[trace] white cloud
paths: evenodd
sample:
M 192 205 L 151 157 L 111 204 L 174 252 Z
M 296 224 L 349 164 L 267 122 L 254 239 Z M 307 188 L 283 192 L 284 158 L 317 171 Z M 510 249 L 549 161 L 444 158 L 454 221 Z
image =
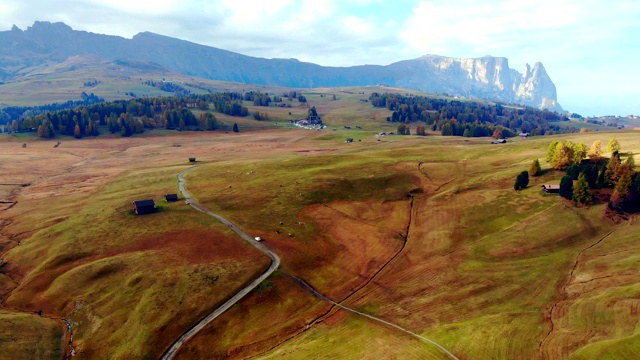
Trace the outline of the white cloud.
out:
M 542 61 L 558 88 L 560 103 L 582 104 L 594 88 L 605 89 L 603 94 L 617 94 L 609 100 L 612 105 L 633 103 L 638 108 L 636 84 L 640 82 L 640 75 L 635 72 L 636 60 L 640 55 L 640 0 L 540 0 L 536 1 L 488 0 L 481 2 L 469 0 L 435 0 L 429 1 L 407 0 L 280 0 L 276 1 L 198 0 L 1 0 L 0 5 L 0 30 L 8 30 L 14 23 L 24 30 L 36 20 L 62 21 L 78 30 L 130 37 L 141 31 L 148 31 L 258 57 L 296 58 L 305 61 L 334 66 L 347 66 L 363 64 L 386 64 L 430 53 L 461 57 L 491 55 L 508 57 L 512 68 L 520 69 L 528 62 Z
M 463 1 L 450 1 L 443 5 L 437 5 L 432 2 L 422 2 L 414 8 L 411 15 L 405 23 L 401 36 L 409 46 L 422 53 L 441 52 L 448 54 L 455 52 L 462 56 L 465 51 L 481 52 L 491 50 L 496 50 L 527 41 L 527 35 L 537 32 L 547 34 L 555 30 L 575 26 L 579 21 L 582 10 L 574 1 L 558 1 L 540 0 L 535 2 L 505 1 L 492 4 Z

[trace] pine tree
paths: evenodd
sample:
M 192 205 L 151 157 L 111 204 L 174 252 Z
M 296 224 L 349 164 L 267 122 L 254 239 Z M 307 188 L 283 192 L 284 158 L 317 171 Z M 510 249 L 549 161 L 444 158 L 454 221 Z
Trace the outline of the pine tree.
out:
M 237 123 L 234 123 L 233 128 L 233 132 L 237 132 L 235 133 L 239 132 L 239 129 Z
M 570 175 L 565 175 L 561 180 L 560 184 L 559 195 L 563 197 L 570 200 L 573 198 L 573 180 Z
M 573 200 L 576 205 L 586 205 L 591 204 L 592 200 L 592 196 L 588 182 L 584 173 L 583 173 L 578 177 L 578 181 L 577 181 L 573 191 Z
M 588 184 L 590 188 L 595 188 L 597 183 L 599 172 L 597 165 L 593 164 L 589 164 L 583 169 L 582 173 L 584 174 Z
M 621 164 L 620 163 L 620 157 L 615 152 L 610 159 L 604 172 L 604 184 L 610 186 L 614 186 L 617 181 L 616 175 L 618 168 Z
M 573 164 L 567 168 L 566 173 L 567 175 L 571 176 L 573 180 L 577 180 L 581 172 L 580 166 L 576 165 L 577 164 Z
M 82 137 L 82 136 L 79 124 L 77 122 L 74 129 L 74 137 L 78 138 L 78 139 Z
M 452 124 L 450 122 L 446 122 L 446 123 L 442 125 L 442 130 L 441 128 L 442 136 L 452 136 L 454 135 L 453 128 Z
M 531 177 L 535 177 L 540 175 L 542 171 L 540 164 L 538 159 L 535 159 L 532 163 L 528 172 Z
M 619 177 L 615 184 L 613 193 L 610 199 L 610 206 L 614 208 L 625 210 L 635 208 L 632 203 L 633 199 L 633 190 L 632 188 L 634 184 L 634 173 L 629 164 L 624 163 L 619 166 L 616 172 Z
M 521 189 L 525 189 L 528 185 L 529 181 L 529 173 L 526 171 L 522 171 L 517 177 L 514 185 L 514 189 L 517 191 Z
M 634 169 L 635 165 L 635 161 L 632 153 L 629 153 L 629 154 L 626 160 L 625 159 L 625 163 L 630 165 L 631 169 Z

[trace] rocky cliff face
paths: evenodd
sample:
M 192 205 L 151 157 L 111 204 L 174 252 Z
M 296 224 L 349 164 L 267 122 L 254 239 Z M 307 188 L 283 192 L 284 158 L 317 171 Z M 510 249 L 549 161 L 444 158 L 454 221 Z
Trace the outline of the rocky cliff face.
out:
M 427 91 L 440 92 L 467 97 L 476 97 L 560 111 L 562 110 L 557 101 L 556 88 L 540 62 L 536 63 L 532 70 L 528 64 L 522 74 L 510 68 L 506 58 L 486 56 L 479 58 L 454 58 L 435 55 L 428 55 L 423 57 L 390 65 L 399 68 L 397 73 L 408 72 L 416 75 L 411 77 L 403 76 L 397 78 L 395 85 Z
M 512 87 L 515 97 L 519 102 L 542 108 L 561 109 L 557 102 L 556 88 L 547 73 L 543 65 L 538 61 L 531 70 L 529 64 L 525 65 L 524 73 L 519 77 L 515 77 Z
M 156 63 L 167 69 L 188 75 L 218 80 L 293 87 L 329 87 L 386 84 L 398 87 L 506 102 L 556 110 L 562 110 L 557 103 L 555 86 L 540 63 L 536 63 L 533 68 L 527 66 L 522 74 L 509 68 L 507 58 L 486 56 L 479 58 L 455 58 L 433 55 L 382 66 L 325 67 L 292 59 L 269 59 L 257 58 L 146 32 L 138 34 L 131 39 L 76 31 L 61 23 L 36 22 L 33 26 L 23 31 L 14 26 L 11 30 L 0 32 L 0 82 L 23 75 L 32 65 L 55 64 L 77 55 L 91 55 L 110 60 L 129 59 Z

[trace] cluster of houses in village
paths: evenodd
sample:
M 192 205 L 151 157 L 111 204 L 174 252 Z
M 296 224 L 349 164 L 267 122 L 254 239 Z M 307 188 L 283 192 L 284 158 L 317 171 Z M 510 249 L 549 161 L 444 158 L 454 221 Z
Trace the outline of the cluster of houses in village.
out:
M 305 129 L 316 130 L 321 130 L 327 127 L 319 120 L 312 119 L 308 119 L 300 118 L 302 119 L 297 119 L 289 121 L 297 127 Z

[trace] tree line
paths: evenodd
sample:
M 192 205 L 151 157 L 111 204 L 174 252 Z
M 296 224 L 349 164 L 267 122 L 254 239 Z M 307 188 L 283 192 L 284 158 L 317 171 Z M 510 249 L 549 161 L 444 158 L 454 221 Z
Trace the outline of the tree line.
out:
M 73 136 L 77 138 L 100 135 L 100 127 L 107 127 L 108 131 L 112 133 L 120 132 L 124 137 L 143 132 L 146 129 L 160 128 L 186 130 L 215 130 L 221 126 L 213 114 L 204 111 L 197 118 L 190 109 L 198 107 L 208 109 L 212 101 L 218 111 L 234 116 L 248 116 L 248 109 L 240 105 L 242 99 L 240 94 L 222 93 L 221 94 L 193 95 L 186 98 L 168 97 L 140 98 L 102 103 L 62 110 L 47 112 L 12 121 L 7 130 L 13 132 L 36 131 L 40 137 L 47 138 L 53 137 L 58 134 Z
M 375 92 L 368 97 L 373 107 L 385 107 L 392 112 L 391 116 L 387 117 L 387 121 L 404 123 L 423 122 L 434 130 L 441 130 L 443 136 L 462 136 L 473 137 L 492 136 L 496 129 L 500 129 L 504 137 L 515 136 L 518 131 L 528 133 L 532 135 L 541 135 L 568 132 L 578 132 L 577 128 L 563 128 L 549 122 L 569 120 L 564 116 L 547 110 L 540 110 L 528 107 L 519 108 L 506 106 L 499 103 L 495 105 L 473 101 L 464 101 L 433 98 L 422 96 L 405 96 L 400 94 L 386 93 L 382 94 Z
M 74 101 L 70 100 L 63 103 L 55 103 L 37 106 L 12 106 L 6 107 L 0 110 L 0 124 L 11 125 L 14 120 L 19 121 L 29 117 L 36 116 L 48 112 L 75 108 L 81 106 L 86 106 L 94 104 L 102 103 L 106 100 L 91 93 L 89 94 L 82 92 L 81 96 L 81 100 Z
M 173 93 L 177 97 L 181 97 L 190 95 L 191 91 L 183 87 L 172 82 L 166 81 L 156 82 L 152 80 L 147 80 L 142 83 L 148 86 L 154 87 L 162 91 L 167 92 Z
M 546 159 L 553 169 L 566 171 L 566 175 L 562 177 L 559 188 L 560 196 L 573 201 L 577 206 L 592 204 L 594 195 L 592 190 L 604 188 L 613 189 L 608 204 L 610 209 L 620 212 L 628 212 L 632 213 L 640 211 L 640 174 L 635 171 L 635 161 L 632 153 L 620 153 L 620 143 L 614 137 L 607 145 L 607 151 L 611 153 L 611 157 L 607 158 L 603 156 L 602 144 L 600 140 L 594 141 L 588 149 L 585 144 L 568 141 L 552 141 L 549 146 Z M 528 178 L 524 173 L 519 174 L 513 188 L 517 190 L 527 187 Z M 536 158 L 532 164 L 527 175 L 536 176 L 541 173 L 539 162 Z

